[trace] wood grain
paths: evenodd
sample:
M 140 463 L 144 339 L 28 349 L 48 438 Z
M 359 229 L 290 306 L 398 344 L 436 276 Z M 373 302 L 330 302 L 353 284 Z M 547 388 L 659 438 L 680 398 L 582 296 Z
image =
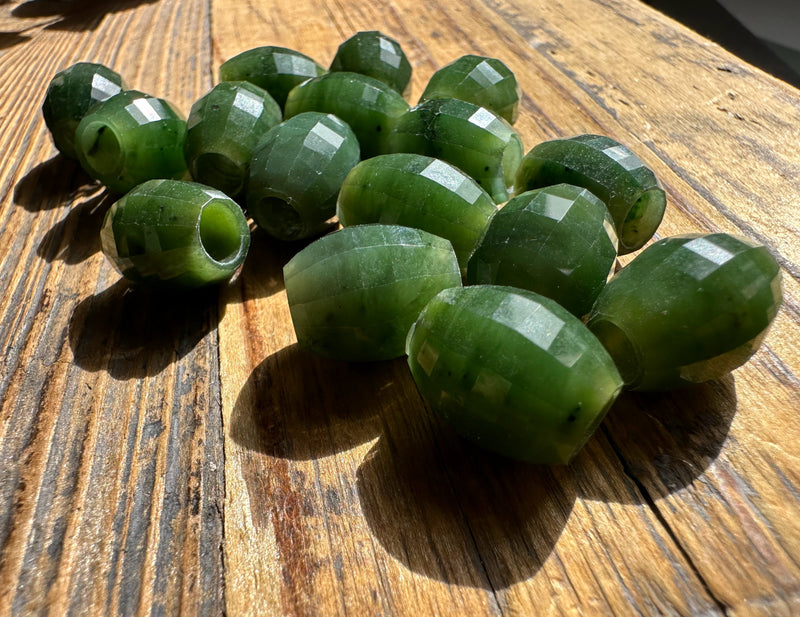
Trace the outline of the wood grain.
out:
M 796 204 L 800 189 L 800 94 L 634 0 L 436 0 L 426 3 L 397 0 L 271 3 L 260 0 L 119 0 L 101 4 L 30 0 L 0 4 L 0 149 L 0 350 L 0 615 L 576 615 L 800 615 L 800 431 L 796 420 L 800 402 L 800 219 Z M 280 268 L 303 245 L 275 243 L 257 229 L 244 271 L 230 286 L 184 296 L 135 290 L 123 283 L 100 254 L 97 232 L 111 199 L 73 163 L 55 154 L 39 111 L 46 84 L 56 71 L 80 59 L 103 62 L 122 72 L 130 85 L 174 101 L 184 111 L 213 84 L 219 63 L 246 49 L 268 43 L 295 48 L 327 65 L 341 40 L 364 29 L 380 29 L 400 41 L 414 65 L 411 98 L 415 102 L 434 70 L 466 52 L 499 57 L 515 71 L 524 92 L 519 127 L 527 148 L 546 138 L 585 132 L 609 134 L 631 147 L 653 167 L 665 185 L 671 203 L 659 235 L 718 230 L 747 235 L 768 245 L 784 268 L 785 305 L 759 353 L 732 377 L 671 395 L 622 395 L 598 433 L 568 468 L 538 468 L 487 455 L 464 443 L 426 409 L 402 359 L 372 365 L 339 363 L 314 357 L 296 347 Z

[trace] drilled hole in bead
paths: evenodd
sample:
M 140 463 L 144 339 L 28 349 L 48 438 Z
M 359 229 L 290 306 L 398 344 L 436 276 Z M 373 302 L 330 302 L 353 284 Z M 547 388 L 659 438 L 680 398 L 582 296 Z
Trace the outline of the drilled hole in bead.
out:
M 231 196 L 237 196 L 242 190 L 246 171 L 244 167 L 223 154 L 215 153 L 205 153 L 198 156 L 193 163 L 192 176 L 198 181 L 213 187 Z
M 114 129 L 109 125 L 102 122 L 97 122 L 90 125 L 81 131 L 79 145 L 84 155 L 88 167 L 98 175 L 107 175 L 115 173 L 122 165 L 124 156 L 119 138 Z
M 241 249 L 242 243 L 240 217 L 226 205 L 212 202 L 206 205 L 201 212 L 199 222 L 199 232 L 201 244 L 206 252 L 213 260 L 223 263 L 228 262 L 236 258 Z
M 666 197 L 664 191 L 659 188 L 653 188 L 643 193 L 630 210 L 622 226 L 622 231 L 620 235 L 621 254 L 634 251 L 641 247 L 652 236 L 662 220 L 666 205 Z

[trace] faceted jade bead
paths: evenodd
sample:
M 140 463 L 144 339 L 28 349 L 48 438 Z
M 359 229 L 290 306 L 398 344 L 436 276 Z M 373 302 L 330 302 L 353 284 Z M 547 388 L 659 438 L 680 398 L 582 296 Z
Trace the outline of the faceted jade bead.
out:
M 330 67 L 331 72 L 347 71 L 366 75 L 377 79 L 403 95 L 407 95 L 410 84 L 412 68 L 399 43 L 393 39 L 377 31 L 363 31 L 357 33 L 340 45 Z
M 479 285 L 443 291 L 430 301 L 410 330 L 407 341 L 408 362 L 416 385 L 430 407 L 463 436 L 480 446 L 515 459 L 542 464 L 568 464 L 601 422 L 622 388 L 622 381 L 609 355 L 583 324 L 556 302 L 530 291 L 501 286 Z
M 81 121 L 76 131 L 76 149 L 80 163 L 90 176 L 100 181 L 114 192 L 124 193 L 146 180 L 160 178 L 174 179 L 183 177 L 186 173 L 186 165 L 183 152 L 186 133 L 186 122 L 177 110 L 167 101 L 135 91 L 124 91 L 97 105 Z
M 593 135 L 581 135 L 566 139 L 560 139 L 544 142 L 534 147 L 523 159 L 516 177 L 515 190 L 520 192 L 560 183 L 567 183 L 587 188 L 604 202 L 614 219 L 620 243 L 619 254 L 625 254 L 638 250 L 653 236 L 663 217 L 666 205 L 666 196 L 653 172 L 635 155 L 627 148 L 609 137 Z
M 628 388 L 639 390 L 661 390 L 719 378 L 745 363 L 760 345 L 782 301 L 779 267 L 765 247 L 754 244 L 750 240 L 721 233 L 704 235 L 696 234 L 666 238 L 651 245 L 611 279 L 599 296 L 589 318 L 588 325 L 614 359 Z
M 432 99 L 413 107 L 396 122 L 388 141 L 390 152 L 409 152 L 432 156 L 451 163 L 469 175 L 488 192 L 497 204 L 506 201 L 523 153 L 522 141 L 519 135 L 507 122 L 490 110 L 471 103 L 454 99 Z
M 283 110 L 289 92 L 296 86 L 310 78 L 325 74 L 326 70 L 311 58 L 294 50 L 273 46 L 266 46 L 248 50 L 228 60 L 221 65 L 219 71 L 219 81 L 248 81 L 266 90 Z
M 115 267 L 127 278 L 138 283 L 165 285 L 176 287 L 197 287 L 229 279 L 244 262 L 250 243 L 250 234 L 247 221 L 240 207 L 220 191 L 196 183 L 171 180 L 151 180 L 138 186 L 112 205 L 105 217 L 101 233 L 102 250 Z
M 45 122 L 52 135 L 56 147 L 64 156 L 77 159 L 75 148 L 75 131 L 81 120 L 93 106 L 126 89 L 122 79 L 118 73 L 100 64 L 82 62 L 73 65 L 55 75 L 48 86 L 42 109 Z
M 469 262 L 466 281 L 470 284 L 491 284 L 504 285 L 531 290 L 554 300 L 579 318 L 588 313 L 607 280 L 617 255 L 617 239 L 613 222 L 604 204 L 586 189 L 565 184 L 523 193 L 510 200 L 494 217 L 478 247 Z
M 400 94 L 382 82 L 368 76 L 350 72 L 334 72 L 307 81 L 293 89 L 289 95 L 285 109 L 285 117 L 289 118 L 300 113 L 314 111 L 333 114 L 348 123 L 358 138 L 362 155 L 364 159 L 380 154 L 387 153 L 386 139 L 397 118 L 403 115 L 410 106 Z
M 465 272 L 467 261 L 496 211 L 496 206 L 488 194 L 471 178 L 453 166 L 443 161 L 421 155 L 401 153 L 380 156 L 361 162 L 349 173 L 342 186 L 337 203 L 337 215 L 342 226 L 370 223 L 396 224 L 424 230 L 449 240 L 452 244 L 461 268 Z
M 427 302 L 442 289 L 462 285 L 456 257 L 448 241 L 423 231 L 394 225 L 359 225 L 345 228 L 321 238 L 298 253 L 284 268 L 286 293 L 299 345 L 321 355 L 342 360 L 357 361 L 383 360 L 403 355 L 407 331 Z
M 279 106 L 265 90 L 248 82 L 222 82 L 192 106 L 187 123 L 187 135 L 184 151 L 189 170 L 195 180 L 218 189 L 235 198 L 243 191 L 249 174 L 250 162 L 256 145 L 268 130 L 281 122 L 281 111 Z
M 520 90 L 513 72 L 500 60 L 474 55 L 465 55 L 440 69 L 434 73 L 420 98 L 420 102 L 438 98 L 453 98 L 473 103 L 491 110 L 512 124 L 516 121 L 518 113 Z
M 343 180 L 359 160 L 359 147 L 357 138 L 348 125 L 333 115 L 314 112 L 307 112 L 291 118 L 269 130 L 257 147 L 251 165 L 246 201 L 248 211 L 259 227 L 280 240 L 294 240 L 309 237 L 322 232 L 327 226 L 327 221 L 335 215 L 337 196 Z

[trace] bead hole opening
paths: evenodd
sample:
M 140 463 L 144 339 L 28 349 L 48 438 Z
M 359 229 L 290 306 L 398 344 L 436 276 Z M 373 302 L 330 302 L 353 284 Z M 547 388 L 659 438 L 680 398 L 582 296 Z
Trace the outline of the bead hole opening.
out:
M 199 231 L 200 241 L 207 254 L 215 261 L 222 263 L 233 261 L 239 254 L 242 248 L 243 240 L 241 236 L 240 218 L 227 206 L 221 203 L 210 203 L 202 209 L 199 221 Z
M 654 233 L 663 218 L 666 206 L 666 194 L 661 188 L 653 188 L 644 192 L 638 199 L 631 208 L 623 223 L 619 240 L 621 245 L 620 254 L 640 249 Z
M 105 175 L 113 174 L 122 167 L 124 155 L 120 139 L 113 127 L 103 122 L 98 122 L 89 126 L 86 130 L 81 132 L 79 146 L 84 153 L 87 164 L 96 174 Z

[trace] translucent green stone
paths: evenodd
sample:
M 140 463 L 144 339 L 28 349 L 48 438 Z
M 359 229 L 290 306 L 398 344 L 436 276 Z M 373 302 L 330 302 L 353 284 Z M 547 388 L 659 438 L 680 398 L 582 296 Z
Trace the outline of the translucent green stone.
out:
M 346 122 L 357 136 L 360 145 L 361 155 L 364 159 L 380 154 L 387 153 L 386 139 L 397 118 L 406 112 L 409 106 L 400 94 L 382 82 L 368 76 L 350 72 L 333 72 L 308 81 L 293 89 L 287 100 L 284 117 L 289 118 L 300 113 L 314 111 L 333 114 Z
M 454 98 L 473 103 L 491 110 L 512 124 L 516 121 L 518 114 L 520 90 L 513 72 L 500 60 L 474 55 L 466 55 L 434 72 L 419 101 L 441 98 Z
M 279 124 L 282 118 L 280 107 L 265 90 L 248 82 L 222 82 L 192 106 L 187 123 L 187 134 L 184 151 L 189 170 L 195 180 L 218 189 L 235 198 L 243 191 L 247 180 L 254 147 L 270 128 Z
M 466 281 L 470 284 L 490 284 L 505 285 L 531 290 L 554 300 L 578 317 L 588 313 L 610 274 L 617 256 L 617 239 L 613 222 L 604 204 L 586 189 L 564 184 L 524 193 L 508 201 L 492 220 L 485 235 L 469 262 Z
M 94 107 L 81 121 L 76 131 L 76 150 L 80 163 L 90 176 L 100 181 L 114 192 L 125 193 L 144 181 L 157 178 L 174 179 L 183 177 L 187 170 L 183 152 L 186 135 L 186 122 L 178 111 L 168 101 L 135 91 L 122 91 Z
M 349 172 L 359 161 L 359 145 L 356 136 L 347 124 L 332 114 L 308 112 L 293 117 L 269 130 L 257 147 L 251 163 L 246 202 L 248 211 L 258 225 L 276 238 L 284 240 L 295 240 L 315 235 L 326 229 L 326 221 L 334 216 L 337 196 L 342 183 Z
M 581 135 L 567 139 L 560 139 L 544 142 L 534 147 L 523 159 L 515 180 L 515 191 L 520 192 L 561 183 L 567 183 L 587 188 L 604 202 L 614 219 L 620 243 L 619 254 L 626 254 L 639 249 L 653 236 L 663 217 L 666 205 L 666 196 L 655 175 L 641 160 L 626 147 L 609 137 L 593 135 Z
M 75 148 L 75 132 L 81 120 L 93 106 L 124 90 L 125 86 L 119 74 L 100 64 L 82 62 L 73 65 L 55 75 L 48 86 L 42 110 L 46 125 L 51 132 L 56 148 L 64 155 L 70 158 L 77 159 Z
M 462 271 L 495 212 L 496 206 L 487 193 L 471 178 L 450 164 L 434 158 L 413 154 L 393 154 L 375 157 L 360 163 L 349 173 L 342 186 L 337 203 L 337 215 L 342 226 L 370 223 L 395 224 L 424 230 L 447 239 L 452 243 Z
M 357 33 L 340 45 L 330 67 L 331 72 L 347 71 L 366 75 L 374 78 L 384 83 L 401 94 L 406 95 L 410 85 L 412 68 L 399 43 L 393 39 L 377 31 L 363 31 Z
M 443 291 L 431 300 L 409 332 L 407 344 L 408 362 L 417 387 L 429 406 L 462 435 L 480 446 L 512 458 L 534 463 L 567 464 L 593 433 L 622 388 L 622 381 L 609 355 L 580 321 L 554 301 L 529 291 L 508 287 L 479 285 Z
M 627 266 L 617 273 L 601 292 L 589 317 L 588 326 L 606 347 L 614 359 L 628 387 L 639 390 L 661 390 L 721 377 L 742 364 L 756 351 L 776 314 L 782 301 L 779 267 L 766 248 L 739 237 L 718 233 L 705 235 L 696 234 L 666 238 L 649 246 Z
M 390 152 L 406 152 L 426 155 L 441 159 L 454 165 L 469 175 L 488 192 L 496 203 L 507 201 L 523 152 L 522 142 L 518 133 L 502 118 L 490 110 L 471 103 L 454 99 L 432 99 L 413 107 L 396 122 L 388 141 Z
M 104 253 L 116 268 L 127 278 L 137 283 L 181 287 L 197 287 L 229 279 L 244 262 L 250 243 L 250 235 L 247 221 L 240 207 L 220 191 L 196 183 L 170 180 L 151 180 L 138 186 L 112 205 L 105 217 L 101 233 L 101 240 Z
M 456 257 L 448 241 L 423 231 L 392 225 L 360 225 L 345 228 L 321 238 L 298 253 L 284 268 L 285 285 L 291 314 L 299 345 L 321 355 L 348 361 L 383 360 L 403 355 L 407 331 L 427 302 L 442 289 L 462 285 Z
M 310 78 L 325 74 L 326 70 L 311 58 L 294 50 L 273 46 L 264 46 L 245 51 L 223 63 L 219 70 L 219 81 L 248 81 L 266 90 L 283 110 L 289 92 L 296 86 Z

